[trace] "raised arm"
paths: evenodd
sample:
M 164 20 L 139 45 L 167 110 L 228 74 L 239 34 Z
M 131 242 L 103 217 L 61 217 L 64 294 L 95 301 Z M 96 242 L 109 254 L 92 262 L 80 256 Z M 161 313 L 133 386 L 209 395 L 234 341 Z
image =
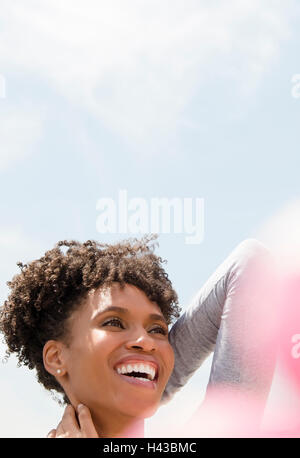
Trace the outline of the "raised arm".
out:
M 175 355 L 175 365 L 162 399 L 162 404 L 168 402 L 180 388 L 182 388 L 213 350 L 214 354 L 208 388 L 215 386 L 227 386 L 258 393 L 263 399 L 267 397 L 272 380 L 275 362 L 275 353 L 271 344 L 275 322 L 275 315 L 274 287 L 276 287 L 276 269 L 272 255 L 263 244 L 255 239 L 246 239 L 238 245 L 209 278 L 195 296 L 183 314 L 172 327 L 169 336 Z

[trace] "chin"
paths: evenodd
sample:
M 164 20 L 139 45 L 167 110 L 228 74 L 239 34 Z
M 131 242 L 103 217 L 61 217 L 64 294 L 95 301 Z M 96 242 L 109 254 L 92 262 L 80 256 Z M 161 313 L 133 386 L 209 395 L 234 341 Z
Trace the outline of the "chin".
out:
M 127 415 L 129 415 L 136 418 L 143 419 L 151 417 L 155 414 L 159 406 L 159 402 L 148 404 L 150 403 L 145 403 L 139 402 L 134 405 L 127 405 L 127 402 L 126 405 L 122 410 Z

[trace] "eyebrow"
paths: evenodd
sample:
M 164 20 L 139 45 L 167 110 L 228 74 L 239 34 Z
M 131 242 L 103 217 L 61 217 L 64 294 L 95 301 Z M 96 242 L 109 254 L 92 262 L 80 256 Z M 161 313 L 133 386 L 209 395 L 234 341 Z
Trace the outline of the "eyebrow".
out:
M 128 309 L 126 308 L 115 306 L 110 306 L 102 310 L 100 310 L 95 316 L 95 318 L 100 315 L 107 312 L 112 311 L 114 311 L 124 315 L 129 315 L 130 313 Z M 153 313 L 149 315 L 149 318 L 153 320 L 158 320 L 162 322 L 166 325 L 167 325 L 167 323 L 165 319 L 162 315 Z

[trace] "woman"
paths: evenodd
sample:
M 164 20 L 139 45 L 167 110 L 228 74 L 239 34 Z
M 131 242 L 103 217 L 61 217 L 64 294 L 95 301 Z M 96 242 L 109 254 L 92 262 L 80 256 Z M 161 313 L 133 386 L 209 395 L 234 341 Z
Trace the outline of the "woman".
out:
M 82 244 L 78 242 L 60 242 L 42 258 L 26 266 L 20 265 L 22 271 L 9 283 L 11 293 L 1 312 L 1 327 L 8 345 L 8 353 L 16 352 L 20 362 L 36 369 L 38 379 L 47 389 L 59 391 L 68 405 L 59 427 L 50 433 L 48 437 L 143 437 L 144 419 L 154 414 L 159 405 L 169 401 L 187 381 L 211 352 L 215 350 L 205 404 L 215 398 L 215 388 L 221 387 L 224 393 L 234 392 L 238 413 L 250 394 L 258 401 L 254 417 L 258 425 L 270 387 L 274 366 L 274 354 L 269 345 L 271 335 L 265 331 L 265 321 L 273 305 L 271 292 L 274 280 L 271 255 L 262 244 L 251 238 L 242 242 L 221 265 L 201 289 L 185 312 L 175 323 L 168 334 L 168 326 L 179 314 L 178 298 L 161 264 L 162 260 L 153 253 L 146 237 L 140 241 L 127 241 L 114 245 L 105 245 L 90 241 Z M 264 321 L 260 327 L 259 319 Z

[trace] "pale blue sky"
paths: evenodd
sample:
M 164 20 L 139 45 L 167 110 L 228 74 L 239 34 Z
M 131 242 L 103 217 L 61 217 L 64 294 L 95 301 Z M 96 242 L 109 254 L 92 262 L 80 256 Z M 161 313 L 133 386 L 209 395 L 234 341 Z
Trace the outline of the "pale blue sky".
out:
M 185 245 L 185 234 L 161 234 L 158 253 L 168 260 L 166 269 L 178 293 L 183 308 L 217 266 L 242 239 L 254 236 L 265 221 L 292 201 L 300 202 L 299 170 L 300 166 L 299 143 L 300 99 L 292 97 L 292 76 L 300 72 L 299 50 L 300 40 L 299 24 L 300 10 L 296 0 L 281 2 L 276 0 L 186 1 L 71 1 L 45 0 L 28 2 L 1 0 L 0 39 L 0 72 L 6 83 L 5 97 L 0 98 L 0 182 L 1 200 L 0 243 L 2 264 L 0 268 L 1 300 L 6 299 L 5 283 L 16 270 L 16 261 L 34 259 L 60 239 L 113 241 L 122 237 L 99 234 L 96 229 L 96 201 L 103 197 L 118 198 L 119 189 L 126 189 L 129 198 L 178 197 L 205 198 L 205 235 L 201 245 Z M 37 384 L 27 369 L 16 369 L 14 358 L 1 368 L 0 391 L 2 410 L 11 419 L 1 424 L 1 436 L 43 436 L 58 422 L 61 410 Z M 192 393 L 203 395 L 209 371 L 208 362 L 188 385 L 179 403 L 192 406 Z

